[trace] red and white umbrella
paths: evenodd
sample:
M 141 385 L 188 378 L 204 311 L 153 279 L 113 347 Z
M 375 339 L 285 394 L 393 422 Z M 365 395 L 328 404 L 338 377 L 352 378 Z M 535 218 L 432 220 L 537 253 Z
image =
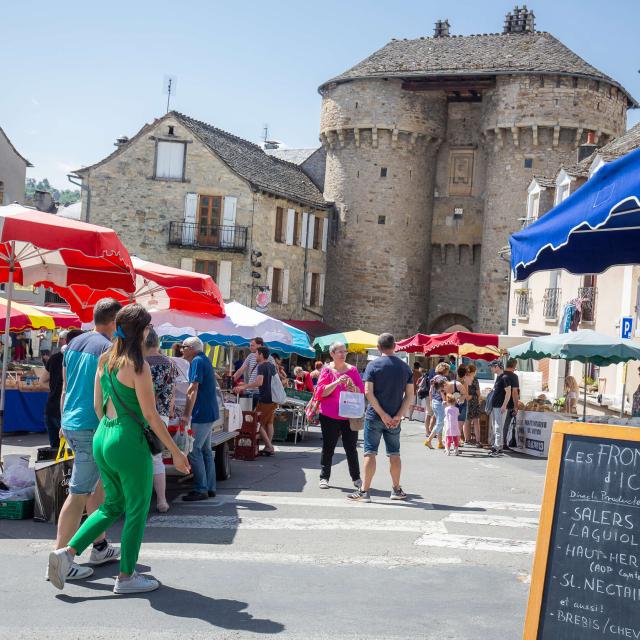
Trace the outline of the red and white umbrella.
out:
M 14 283 L 48 287 L 66 299 L 71 285 L 85 285 L 97 290 L 116 288 L 125 292 L 133 292 L 135 288 L 134 272 L 128 252 L 113 230 L 41 212 L 18 205 L 0 206 L 0 282 L 6 282 L 7 303 L 6 307 L 4 353 L 0 386 L 0 448 L 1 452 L 6 372 L 8 357 L 11 310 Z
M 97 292 L 91 287 L 84 285 L 70 286 L 62 295 L 84 323 L 92 322 L 92 310 L 99 299 L 106 296 L 112 297 L 124 303 L 137 302 L 151 311 L 184 311 L 222 318 L 225 317 L 225 308 L 222 296 L 216 284 L 209 275 L 166 266 L 146 261 L 135 257 L 131 257 L 135 275 L 135 291 L 128 293 L 115 288 Z

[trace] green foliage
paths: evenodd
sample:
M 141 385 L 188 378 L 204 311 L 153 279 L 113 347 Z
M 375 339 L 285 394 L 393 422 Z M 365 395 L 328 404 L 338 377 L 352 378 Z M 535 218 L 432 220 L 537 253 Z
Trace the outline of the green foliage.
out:
M 25 197 L 27 201 L 31 200 L 37 190 L 47 191 L 51 193 L 54 201 L 58 202 L 63 205 L 72 204 L 81 200 L 81 194 L 80 190 L 73 190 L 69 189 L 61 190 L 54 188 L 49 182 L 47 178 L 37 181 L 33 178 L 27 178 L 25 186 Z

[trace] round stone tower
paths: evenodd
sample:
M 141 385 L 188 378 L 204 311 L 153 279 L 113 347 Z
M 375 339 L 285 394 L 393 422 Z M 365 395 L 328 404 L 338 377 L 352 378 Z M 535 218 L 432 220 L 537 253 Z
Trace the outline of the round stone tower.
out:
M 509 287 L 509 265 L 501 255 L 510 235 L 521 228 L 521 218 L 525 217 L 526 191 L 533 175 L 554 176 L 560 167 L 576 164 L 576 148 L 586 140 L 588 132 L 595 132 L 596 143 L 600 146 L 625 131 L 628 98 L 623 91 L 611 84 L 581 77 L 548 74 L 544 75 L 497 76 L 495 87 L 485 92 L 483 99 L 483 128 L 485 136 L 486 170 L 485 201 L 480 272 L 481 292 L 478 303 L 478 328 L 484 332 L 506 333 Z
M 327 263 L 327 286 L 325 294 L 325 321 L 337 327 L 392 332 L 399 337 L 407 335 L 426 320 L 429 285 L 433 188 L 437 149 L 444 135 L 446 115 L 446 100 L 443 92 L 420 93 L 405 91 L 399 79 L 365 79 L 348 83 L 324 86 L 320 137 L 327 154 L 325 186 L 325 198 L 335 203 L 338 217 L 336 246 L 330 246 Z

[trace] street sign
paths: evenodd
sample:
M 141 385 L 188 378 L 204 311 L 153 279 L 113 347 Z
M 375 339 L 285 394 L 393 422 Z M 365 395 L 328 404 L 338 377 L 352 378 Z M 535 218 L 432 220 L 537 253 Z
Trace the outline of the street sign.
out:
M 621 328 L 621 338 L 625 339 L 629 339 L 632 337 L 633 323 L 633 317 L 622 317 L 620 326 Z
M 637 628 L 637 602 L 640 595 L 636 565 L 640 516 L 638 501 L 640 458 L 640 429 L 631 427 L 565 422 L 555 422 L 552 432 L 544 491 L 523 640 L 586 640 L 598 638 L 618 638 L 621 630 Z

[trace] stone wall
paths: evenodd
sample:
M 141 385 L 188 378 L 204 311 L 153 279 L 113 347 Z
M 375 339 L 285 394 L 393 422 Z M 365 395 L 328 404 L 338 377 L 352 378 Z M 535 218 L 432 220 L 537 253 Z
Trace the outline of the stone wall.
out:
M 18 156 L 3 134 L 0 132 L 0 180 L 3 184 L 2 186 L 3 196 L 0 196 L 0 205 L 5 205 L 15 202 L 24 203 L 26 171 L 26 164 L 24 160 Z
M 84 176 L 91 190 L 89 222 L 113 228 L 120 236 L 130 253 L 144 259 L 176 267 L 185 266 L 184 259 L 218 261 L 231 261 L 230 299 L 255 308 L 255 284 L 266 285 L 268 267 L 289 268 L 289 301 L 287 305 L 271 305 L 269 312 L 273 317 L 315 319 L 322 313 L 321 307 L 304 310 L 302 294 L 305 269 L 305 249 L 274 242 L 276 208 L 304 210 L 324 218 L 327 213 L 254 191 L 250 184 L 233 172 L 176 120 L 169 118 L 161 121 L 153 128 L 145 130 L 114 156 L 88 171 Z M 233 196 L 237 198 L 236 225 L 248 228 L 247 248 L 243 253 L 168 245 L 170 222 L 184 221 L 185 198 L 188 193 L 218 196 Z M 187 140 L 185 181 L 154 179 L 155 141 L 152 136 L 166 135 L 168 125 L 174 127 L 175 140 Z M 307 270 L 319 273 L 325 273 L 325 252 L 310 249 L 306 252 Z M 262 251 L 261 268 L 253 268 L 250 261 L 251 249 Z M 83 190 L 83 220 L 87 214 L 87 201 Z M 253 280 L 252 271 L 260 273 L 262 278 Z

